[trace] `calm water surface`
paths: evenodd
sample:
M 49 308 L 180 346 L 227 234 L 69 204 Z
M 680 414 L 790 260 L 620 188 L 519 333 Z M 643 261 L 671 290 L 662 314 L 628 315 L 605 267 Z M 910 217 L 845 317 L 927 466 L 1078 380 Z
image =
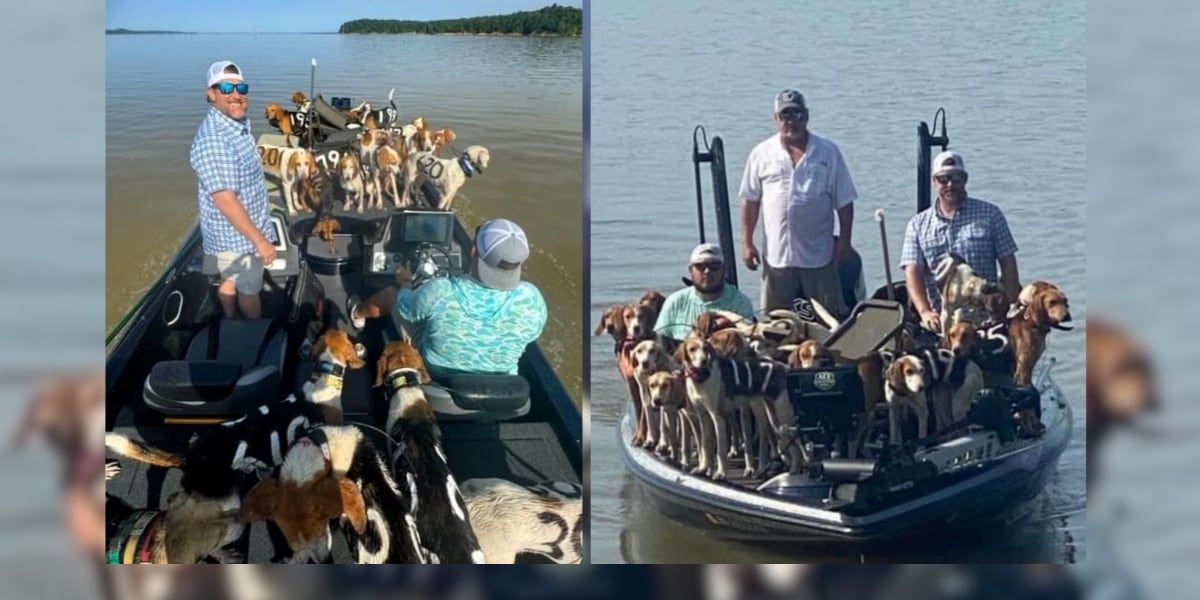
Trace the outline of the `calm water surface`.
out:
M 769 562 L 843 560 L 915 562 L 1066 562 L 1073 544 L 1081 561 L 1086 547 L 1084 448 L 1084 326 L 1086 319 L 1086 12 L 1083 2 L 967 4 L 917 11 L 886 3 L 733 4 L 680 2 L 640 3 L 624 0 L 592 5 L 591 325 L 608 305 L 634 300 L 644 289 L 675 290 L 697 236 L 690 150 L 692 128 L 699 123 L 725 140 L 732 194 L 736 194 L 745 159 L 752 146 L 773 132 L 771 99 L 783 87 L 798 87 L 808 98 L 811 129 L 836 141 L 845 156 L 858 190 L 854 243 L 864 256 L 869 289 L 883 283 L 883 270 L 878 229 L 870 215 L 878 207 L 887 211 L 890 252 L 897 263 L 905 224 L 915 209 L 915 125 L 945 106 L 953 148 L 963 152 L 971 173 L 969 193 L 1002 206 L 1020 247 L 1018 257 L 1023 281 L 1041 278 L 1057 282 L 1070 296 L 1076 331 L 1052 334 L 1047 355 L 1057 356 L 1056 377 L 1075 408 L 1075 432 L 1053 480 L 1025 519 L 1003 531 L 982 532 L 957 540 L 933 539 L 890 550 L 820 549 L 795 544 L 767 547 L 725 541 L 662 517 L 620 461 L 616 427 L 628 396 L 617 376 L 609 338 L 595 338 L 591 346 L 591 407 L 592 555 L 595 562 Z M 742 268 L 742 287 L 757 304 L 759 281 Z
M 452 127 L 458 135 L 457 147 L 479 144 L 490 148 L 492 161 L 487 173 L 467 183 L 453 207 L 469 230 L 487 218 L 506 217 L 518 222 L 528 232 L 533 252 L 525 274 L 546 296 L 551 318 L 539 342 L 577 402 L 582 397 L 580 323 L 582 288 L 582 42 L 578 39 L 393 35 L 346 36 L 329 34 L 106 35 L 107 163 L 107 286 L 106 329 L 114 325 L 158 275 L 196 221 L 196 178 L 188 163 L 190 143 L 206 110 L 203 75 L 211 61 L 228 58 L 239 63 L 251 84 L 250 111 L 255 135 L 273 131 L 264 119 L 265 103 L 274 102 L 289 108 L 292 90 L 309 91 L 309 58 L 318 59 L 316 89 L 327 97 L 337 95 L 383 102 L 392 88 L 403 121 L 422 116 L 434 127 Z

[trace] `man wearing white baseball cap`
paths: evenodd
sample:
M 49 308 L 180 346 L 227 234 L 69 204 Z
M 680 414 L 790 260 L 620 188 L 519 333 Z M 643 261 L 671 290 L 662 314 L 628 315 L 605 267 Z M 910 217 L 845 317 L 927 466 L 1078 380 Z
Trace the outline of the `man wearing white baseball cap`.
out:
M 218 61 L 208 67 L 206 97 L 210 107 L 194 138 L 189 160 L 198 178 L 199 219 L 204 253 L 215 256 L 221 279 L 218 296 L 226 318 L 236 318 L 239 313 L 250 320 L 261 317 L 260 292 L 262 288 L 264 265 L 269 265 L 276 257 L 274 228 L 269 225 L 269 206 L 264 175 L 247 114 L 249 89 L 239 66 L 229 61 Z
M 395 271 L 398 288 L 386 288 L 360 304 L 352 297 L 348 303 L 347 312 L 353 325 L 361 330 L 366 319 L 379 317 L 393 310 L 403 321 L 422 326 L 422 331 L 417 346 L 431 374 L 435 378 L 454 373 L 516 374 L 518 361 L 527 346 L 540 336 L 548 317 L 546 304 L 540 292 L 532 283 L 521 281 L 521 269 L 531 253 L 527 236 L 519 226 L 507 219 L 493 219 L 478 226 L 471 250 L 471 273 L 460 277 L 434 278 L 413 290 L 413 275 L 403 265 Z
M 809 113 L 804 96 L 798 91 L 786 89 L 777 94 L 774 103 L 774 115 L 777 133 L 758 144 L 748 156 L 740 189 L 742 226 L 743 261 L 750 270 L 756 270 L 763 263 L 762 305 L 764 309 L 791 308 L 796 297 L 816 299 L 837 318 L 844 318 L 848 314 L 838 266 L 856 259 L 851 243 L 856 190 L 839 148 L 831 141 L 807 130 Z M 763 224 L 764 256 L 760 256 L 754 240 L 761 213 Z M 839 234 L 834 236 L 835 213 Z
M 934 277 L 936 267 L 950 252 L 961 256 L 974 271 L 989 282 L 1000 284 L 1009 303 L 1015 301 L 1020 290 L 1019 276 L 1015 254 L 1018 250 L 1004 215 L 996 205 L 967 196 L 966 186 L 968 175 L 963 157 L 958 152 L 944 151 L 935 156 L 932 165 L 932 181 L 938 197 L 931 207 L 915 215 L 907 225 L 901 261 L 909 297 L 923 324 L 936 331 L 940 331 L 940 298 Z
M 684 278 L 685 287 L 673 293 L 666 299 L 660 312 L 655 327 L 656 332 L 677 342 L 682 340 L 690 333 L 697 317 L 705 311 L 726 310 L 751 318 L 754 311 L 750 300 L 741 291 L 725 282 L 724 258 L 721 248 L 715 244 L 705 243 L 695 247 L 691 254 L 689 264 L 689 278 Z

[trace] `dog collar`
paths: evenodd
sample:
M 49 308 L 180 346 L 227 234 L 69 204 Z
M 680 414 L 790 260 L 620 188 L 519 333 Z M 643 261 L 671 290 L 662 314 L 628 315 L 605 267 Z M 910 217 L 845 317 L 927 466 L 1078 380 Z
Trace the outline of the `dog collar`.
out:
M 312 380 L 315 381 L 321 377 L 325 376 L 340 380 L 344 377 L 345 366 L 331 361 L 319 361 L 313 371 Z
M 389 388 L 394 391 L 407 387 L 415 386 L 420 384 L 419 377 L 419 372 L 413 368 L 399 368 L 388 373 L 386 377 L 386 382 Z
M 332 467 L 332 458 L 330 452 L 328 439 L 323 430 L 322 430 L 319 425 L 308 430 L 303 437 L 307 437 L 311 441 L 321 450 L 324 458 L 326 469 L 331 471 Z
M 692 366 L 690 362 L 685 362 L 684 369 L 684 375 L 688 378 L 697 383 L 704 383 L 711 375 L 711 368 L 697 369 Z
M 122 523 L 116 536 L 110 541 L 106 555 L 107 564 L 143 564 L 152 562 L 151 551 L 151 544 L 157 529 L 164 521 L 165 512 L 156 510 L 141 510 L 134 513 Z
M 465 153 L 458 157 L 459 164 L 467 178 L 471 177 L 476 173 L 467 158 Z

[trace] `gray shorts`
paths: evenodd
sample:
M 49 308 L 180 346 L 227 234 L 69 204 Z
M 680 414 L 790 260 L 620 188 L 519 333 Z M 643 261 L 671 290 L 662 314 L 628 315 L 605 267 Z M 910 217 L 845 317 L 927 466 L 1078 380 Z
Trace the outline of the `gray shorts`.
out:
M 263 287 L 264 266 L 260 257 L 255 253 L 220 252 L 216 255 L 221 281 L 234 280 L 237 293 L 244 295 L 254 295 L 260 293 Z
M 763 264 L 762 306 L 764 310 L 782 308 L 791 309 L 793 300 L 798 297 L 802 297 L 816 300 L 838 319 L 846 318 L 849 311 L 845 304 L 836 261 L 832 261 L 828 266 L 812 269 L 790 267 L 776 268 Z

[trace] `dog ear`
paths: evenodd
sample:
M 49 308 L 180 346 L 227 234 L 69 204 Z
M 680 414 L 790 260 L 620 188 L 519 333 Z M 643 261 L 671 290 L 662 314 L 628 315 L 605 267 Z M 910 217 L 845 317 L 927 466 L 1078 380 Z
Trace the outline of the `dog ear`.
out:
M 271 520 L 278 511 L 282 485 L 277 479 L 267 479 L 260 482 L 254 486 L 242 501 L 241 512 L 241 522 L 250 523 L 260 520 Z
M 384 376 L 390 369 L 388 368 L 390 360 L 390 348 L 385 348 L 377 362 L 375 383 L 374 383 L 373 387 L 379 387 L 383 385 L 383 380 Z
M 611 307 L 604 311 L 593 334 L 595 336 L 599 336 L 606 332 L 609 325 L 612 319 L 613 308 Z
M 310 356 L 312 360 L 317 360 L 326 349 L 327 345 L 324 334 L 323 334 L 318 337 L 316 341 L 312 346 L 310 352 Z
M 329 519 L 346 516 L 356 532 L 362 534 L 366 526 L 365 503 L 360 489 L 355 483 L 344 477 L 326 478 L 317 483 L 313 490 L 318 516 Z
M 889 368 L 896 358 L 896 354 L 889 350 L 884 349 L 879 351 L 879 355 L 883 362 L 883 365 L 885 369 Z

